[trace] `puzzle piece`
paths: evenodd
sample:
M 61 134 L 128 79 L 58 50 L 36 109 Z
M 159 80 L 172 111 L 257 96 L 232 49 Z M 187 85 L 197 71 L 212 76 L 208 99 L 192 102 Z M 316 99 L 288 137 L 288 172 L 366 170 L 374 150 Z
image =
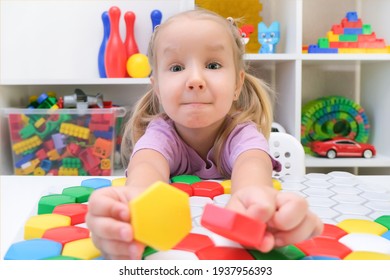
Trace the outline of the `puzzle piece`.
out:
M 75 226 L 65 226 L 63 227 L 59 227 L 46 230 L 42 237 L 43 239 L 47 239 L 55 241 L 64 245 L 69 242 L 81 239 L 88 238 L 90 235 L 89 229 Z
M 111 180 L 103 178 L 89 178 L 91 179 L 86 179 L 81 182 L 81 186 L 82 186 L 91 187 L 89 188 L 97 189 L 105 187 L 111 186 Z
M 41 215 L 33 216 L 28 219 L 25 225 L 24 230 L 24 238 L 25 240 L 38 238 L 42 237 L 46 230 L 53 228 L 65 226 L 69 226 L 71 222 L 71 218 L 66 216 L 55 214 L 43 214 Z
M 74 203 L 76 202 L 76 198 L 68 195 L 60 194 L 52 194 L 41 197 L 38 203 L 38 214 L 48 214 L 52 213 L 55 207 L 59 205 L 65 204 Z
M 226 237 L 243 245 L 249 247 L 256 248 L 260 246 L 262 242 L 266 227 L 266 224 L 257 220 L 252 219 L 248 217 L 224 208 L 211 204 L 207 204 L 204 209 L 201 221 L 201 225 L 210 230 L 222 236 Z
M 162 182 L 156 182 L 143 193 L 129 203 L 130 212 L 133 230 L 135 239 L 158 250 L 169 250 L 177 244 L 190 232 L 192 225 L 189 203 L 189 198 L 187 194 L 180 190 Z
M 45 259 L 51 257 L 57 256 L 61 254 L 62 247 L 61 243 L 56 242 L 51 240 L 41 239 L 33 239 L 29 240 L 26 240 L 15 243 L 11 245 L 4 258 L 6 260 L 34 260 Z
M 93 188 L 82 186 L 72 186 L 74 187 L 69 187 L 65 188 L 62 190 L 62 194 L 65 195 L 69 196 L 74 197 L 76 201 L 74 202 L 79 203 L 84 203 L 88 201 L 89 197 L 94 190 Z
M 63 248 L 62 255 L 64 256 L 68 256 L 77 258 L 85 260 L 90 260 L 98 258 L 101 254 L 99 250 L 97 249 L 93 243 L 91 238 L 83 238 L 85 239 L 81 239 L 66 243 Z
M 193 195 L 196 196 L 200 196 L 214 198 L 214 197 L 219 195 L 224 194 L 224 189 L 220 183 L 213 181 L 203 181 L 201 182 L 196 182 L 192 184 L 191 184 L 193 191 Z
M 85 204 L 75 203 L 72 204 L 65 204 L 56 206 L 53 211 L 53 214 L 58 214 L 70 217 L 71 221 L 71 225 L 73 225 L 85 223 L 85 217 L 87 213 L 89 207 Z

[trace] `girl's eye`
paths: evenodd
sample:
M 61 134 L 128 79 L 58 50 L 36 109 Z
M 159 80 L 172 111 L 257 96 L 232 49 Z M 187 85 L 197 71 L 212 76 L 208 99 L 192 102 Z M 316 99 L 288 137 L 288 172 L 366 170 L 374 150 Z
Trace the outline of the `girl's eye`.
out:
M 178 72 L 183 70 L 184 68 L 182 66 L 178 65 L 173 65 L 175 66 L 171 66 L 170 69 L 171 72 Z
M 214 63 L 210 63 L 205 67 L 208 69 L 214 70 L 216 69 L 220 69 L 222 67 L 221 64 L 220 64 L 216 62 L 212 62 Z

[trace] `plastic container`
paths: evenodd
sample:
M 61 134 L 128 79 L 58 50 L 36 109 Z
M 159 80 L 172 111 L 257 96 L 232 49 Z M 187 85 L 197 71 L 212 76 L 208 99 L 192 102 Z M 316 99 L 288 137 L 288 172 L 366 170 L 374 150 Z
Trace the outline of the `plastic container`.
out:
M 9 108 L 5 109 L 5 114 L 8 118 L 10 136 L 14 170 L 14 175 L 53 175 L 82 176 L 109 176 L 113 174 L 114 162 L 114 155 L 116 144 L 117 117 L 123 117 L 126 111 L 123 107 L 114 107 L 107 109 L 30 109 Z

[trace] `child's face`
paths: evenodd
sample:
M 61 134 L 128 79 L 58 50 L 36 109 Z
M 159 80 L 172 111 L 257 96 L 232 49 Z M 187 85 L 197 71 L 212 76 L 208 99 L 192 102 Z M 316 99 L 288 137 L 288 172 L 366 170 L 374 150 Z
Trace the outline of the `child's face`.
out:
M 232 39 L 222 25 L 211 20 L 183 18 L 178 19 L 161 29 L 156 42 L 156 70 L 151 80 L 155 92 L 158 96 L 161 104 L 167 114 L 175 123 L 176 127 L 193 128 L 219 127 L 232 106 L 233 101 L 238 99 L 240 93 L 244 72 L 240 73 L 240 80 L 238 84 L 233 55 Z

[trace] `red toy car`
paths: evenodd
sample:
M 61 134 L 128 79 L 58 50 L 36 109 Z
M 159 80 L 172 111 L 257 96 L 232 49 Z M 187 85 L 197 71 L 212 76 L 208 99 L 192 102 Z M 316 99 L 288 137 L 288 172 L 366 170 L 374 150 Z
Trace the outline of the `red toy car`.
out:
M 315 153 L 321 156 L 325 156 L 329 158 L 344 157 L 359 157 L 370 158 L 376 155 L 376 150 L 374 146 L 370 144 L 363 143 L 359 143 L 351 139 L 343 138 L 337 138 L 335 139 L 325 140 L 319 141 L 315 141 L 311 143 L 311 150 Z

